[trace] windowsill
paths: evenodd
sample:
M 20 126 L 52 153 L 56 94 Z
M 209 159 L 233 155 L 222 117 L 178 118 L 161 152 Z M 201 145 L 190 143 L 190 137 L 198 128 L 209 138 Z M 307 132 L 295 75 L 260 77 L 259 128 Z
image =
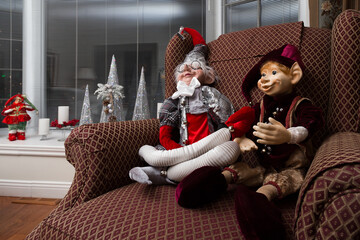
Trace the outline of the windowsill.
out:
M 40 140 L 41 136 L 28 134 L 26 136 L 26 140 L 22 140 L 8 141 L 8 128 L 0 128 L 0 155 L 32 156 L 38 156 L 61 157 L 65 157 L 64 141 L 58 141 L 62 136 L 61 131 L 55 130 L 51 130 L 46 140 Z M 71 130 L 67 130 L 65 136 L 67 137 Z
M 40 140 L 41 136 L 34 134 L 30 134 L 31 130 L 26 130 L 26 140 L 8 141 L 8 128 L 0 128 L 0 193 L 4 196 L 32 197 L 61 198 L 65 196 L 69 189 L 75 173 L 74 167 L 66 160 L 64 142 L 58 141 L 62 136 L 62 131 L 56 130 L 50 130 L 47 140 Z M 70 130 L 66 130 L 65 138 L 69 135 Z

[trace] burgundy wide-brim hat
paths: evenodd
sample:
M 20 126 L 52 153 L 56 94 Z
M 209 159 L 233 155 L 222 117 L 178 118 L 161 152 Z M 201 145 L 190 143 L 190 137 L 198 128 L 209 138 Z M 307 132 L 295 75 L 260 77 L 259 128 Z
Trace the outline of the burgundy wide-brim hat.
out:
M 274 61 L 284 65 L 290 68 L 297 61 L 300 66 L 303 72 L 304 70 L 304 65 L 301 58 L 300 53 L 296 47 L 290 44 L 286 44 L 280 48 L 272 51 L 268 53 L 260 59 L 258 63 L 251 69 L 243 79 L 242 87 L 242 92 L 247 101 L 252 105 L 250 93 L 253 87 L 255 87 L 258 80 L 261 78 L 260 69 L 265 62 L 270 61 Z

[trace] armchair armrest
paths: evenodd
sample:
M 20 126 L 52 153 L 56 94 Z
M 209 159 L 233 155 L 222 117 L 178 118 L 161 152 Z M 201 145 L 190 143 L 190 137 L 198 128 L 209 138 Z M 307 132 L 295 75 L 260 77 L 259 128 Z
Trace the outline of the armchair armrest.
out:
M 299 196 L 295 213 L 295 232 L 298 239 L 330 239 L 331 237 L 339 239 L 352 239 L 360 233 L 359 222 L 356 223 L 360 217 L 360 134 L 349 132 L 341 132 L 333 135 L 326 140 L 319 149 L 306 176 L 305 181 L 300 190 Z
M 67 194 L 61 202 L 55 212 L 64 211 L 103 194 L 110 191 L 125 185 L 131 183 L 128 173 L 132 167 L 146 164 L 138 156 L 138 149 L 145 144 L 154 145 L 158 144 L 159 123 L 159 119 L 151 119 L 147 120 L 129 121 L 83 125 L 73 130 L 65 142 L 65 151 L 67 159 L 75 168 L 75 175 L 71 186 Z

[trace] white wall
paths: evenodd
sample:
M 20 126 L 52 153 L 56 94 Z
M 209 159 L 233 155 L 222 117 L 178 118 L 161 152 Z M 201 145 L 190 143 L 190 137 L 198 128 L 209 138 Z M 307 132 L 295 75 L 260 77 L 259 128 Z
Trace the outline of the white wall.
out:
M 36 197 L 57 198 L 62 198 L 67 192 L 73 179 L 75 171 L 73 166 L 65 159 L 65 151 L 63 143 L 57 140 L 62 137 L 58 132 L 49 134 L 49 140 L 44 141 L 40 141 L 40 136 L 34 135 L 28 135 L 25 141 L 18 140 L 11 143 L 7 138 L 7 133 L 6 129 L 1 129 L 0 134 L 0 196 Z

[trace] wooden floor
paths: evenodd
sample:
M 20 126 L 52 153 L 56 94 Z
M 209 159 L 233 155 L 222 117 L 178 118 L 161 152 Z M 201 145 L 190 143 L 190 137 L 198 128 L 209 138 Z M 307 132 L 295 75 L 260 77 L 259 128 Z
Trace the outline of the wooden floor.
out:
M 12 197 L 0 197 L 0 240 L 22 240 L 31 232 L 33 228 L 37 226 L 56 206 L 47 205 L 39 204 L 24 204 L 14 203 L 12 202 L 20 198 Z

